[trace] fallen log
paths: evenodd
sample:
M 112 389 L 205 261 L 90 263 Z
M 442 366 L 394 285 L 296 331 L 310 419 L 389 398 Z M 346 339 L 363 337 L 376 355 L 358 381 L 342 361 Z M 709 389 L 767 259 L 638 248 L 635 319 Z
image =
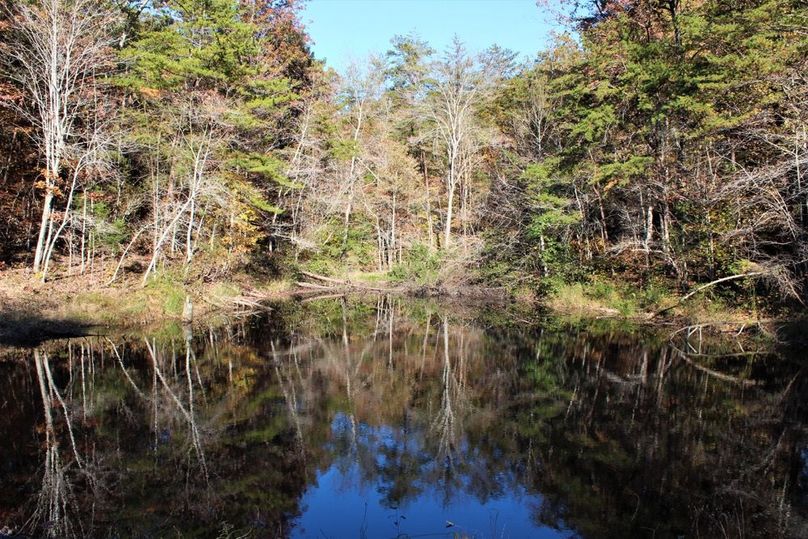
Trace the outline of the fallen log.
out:
M 347 280 L 342 280 L 324 276 L 309 272 L 300 270 L 300 274 L 315 280 L 337 284 L 351 284 L 351 282 Z
M 310 283 L 303 281 L 297 281 L 296 285 L 304 288 L 308 288 L 320 290 L 326 290 L 326 291 L 334 289 L 334 287 L 327 286 Z
M 309 289 L 313 291 L 328 291 L 335 294 L 348 291 L 403 294 L 411 295 L 415 297 L 439 297 L 493 300 L 501 300 L 508 298 L 508 291 L 502 287 L 461 286 L 449 287 L 441 285 L 422 285 L 408 284 L 396 286 L 373 286 L 360 282 L 329 277 L 306 271 L 300 271 L 301 275 L 307 277 L 310 281 L 300 281 L 296 283 L 299 287 Z
M 393 293 L 405 291 L 405 287 L 381 287 L 366 285 L 360 282 L 356 282 L 348 280 L 339 279 L 328 277 L 305 271 L 300 271 L 301 275 L 308 277 L 313 280 L 327 284 L 313 283 L 299 280 L 296 284 L 301 287 L 305 288 L 328 291 L 337 291 L 352 290 L 386 293 Z

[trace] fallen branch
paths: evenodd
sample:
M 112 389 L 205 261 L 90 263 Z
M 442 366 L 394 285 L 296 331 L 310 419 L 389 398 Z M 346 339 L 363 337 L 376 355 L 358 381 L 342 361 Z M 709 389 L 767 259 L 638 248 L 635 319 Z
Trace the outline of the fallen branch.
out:
M 676 303 L 672 305 L 657 311 L 651 314 L 651 318 L 656 317 L 680 305 L 685 301 L 696 294 L 708 288 L 720 283 L 744 278 L 755 277 L 763 275 L 763 272 L 752 272 L 725 277 L 713 281 L 705 284 L 693 290 L 679 299 Z
M 333 293 L 335 294 L 316 295 L 304 298 L 301 302 L 306 303 L 314 301 L 318 301 L 326 299 L 333 299 L 346 297 L 344 293 Z
M 297 281 L 296 285 L 304 288 L 308 288 L 328 291 L 334 289 L 334 287 L 322 285 L 319 285 L 302 281 Z
M 341 285 L 351 284 L 351 282 L 347 280 L 342 280 L 328 277 L 320 275 L 305 271 L 300 271 L 301 274 L 305 276 L 315 280 L 337 284 L 343 284 Z
M 351 281 L 333 278 L 320 275 L 305 271 L 300 271 L 301 274 L 313 280 L 318 281 L 324 284 L 299 281 L 296 283 L 299 287 L 328 291 L 354 290 L 386 293 L 401 292 L 406 289 L 402 287 L 377 287 Z

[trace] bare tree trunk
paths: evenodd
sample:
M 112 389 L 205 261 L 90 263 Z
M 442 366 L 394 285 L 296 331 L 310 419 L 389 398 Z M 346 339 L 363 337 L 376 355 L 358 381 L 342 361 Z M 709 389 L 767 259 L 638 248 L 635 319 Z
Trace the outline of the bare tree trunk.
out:
M 451 233 L 455 190 L 457 181 L 456 176 L 457 169 L 456 165 L 457 155 L 455 141 L 449 147 L 449 168 L 447 182 L 447 200 L 446 219 L 444 233 L 444 248 L 449 248 L 451 241 Z
M 36 246 L 33 270 L 37 273 L 40 271 L 41 265 L 44 255 L 45 241 L 51 214 L 53 197 L 52 193 L 49 188 L 45 195 L 43 202 L 42 213 L 40 223 L 40 227 Z
M 353 203 L 355 187 L 355 173 L 357 160 L 356 156 L 352 156 L 348 175 L 349 187 L 349 193 L 344 216 L 343 250 L 347 247 L 348 234 L 350 218 Z M 358 114 L 357 123 L 353 135 L 353 141 L 357 143 L 363 121 L 364 109 L 364 101 L 360 101 L 358 108 Z
M 85 274 L 86 264 L 86 233 L 87 211 L 87 195 L 86 188 L 83 192 L 82 222 L 81 235 L 81 265 L 80 270 L 81 274 Z
M 444 247 L 447 248 L 449 247 L 451 240 L 451 227 L 453 216 L 453 210 L 454 188 L 452 185 L 449 189 L 447 204 L 447 208 L 445 228 L 444 235 Z
M 423 164 L 423 168 L 426 202 L 426 207 L 428 235 L 428 240 L 430 251 L 435 250 L 435 244 L 433 228 L 431 202 L 431 198 L 427 165 L 424 151 L 421 152 L 421 157 Z
M 191 200 L 190 197 L 184 205 L 179 208 L 171 222 L 164 229 L 157 242 L 152 257 L 143 277 L 142 282 L 145 285 L 151 272 L 155 269 L 162 245 L 168 236 L 169 233 L 176 229 L 176 225 L 180 218 L 185 212 L 190 204 Z
M 388 255 L 388 266 L 391 267 L 395 264 L 396 242 L 396 193 L 394 192 L 392 196 L 391 226 L 391 238 Z
M 194 192 L 191 196 L 190 202 L 189 217 L 186 236 L 186 263 L 191 263 L 193 255 L 192 244 L 192 237 L 193 225 L 195 213 L 195 203 L 196 193 Z
M 384 254 L 383 256 L 384 247 L 382 233 L 380 223 L 378 215 L 375 220 L 376 224 L 377 238 L 377 254 L 378 270 L 383 272 L 384 266 Z
M 206 133 L 203 136 L 203 140 L 198 148 L 192 149 L 193 157 L 193 168 L 191 180 L 189 199 L 189 216 L 186 235 L 186 263 L 191 263 L 193 256 L 193 238 L 194 222 L 196 210 L 196 201 L 200 191 L 205 173 L 205 168 L 209 155 L 212 133 L 206 129 Z

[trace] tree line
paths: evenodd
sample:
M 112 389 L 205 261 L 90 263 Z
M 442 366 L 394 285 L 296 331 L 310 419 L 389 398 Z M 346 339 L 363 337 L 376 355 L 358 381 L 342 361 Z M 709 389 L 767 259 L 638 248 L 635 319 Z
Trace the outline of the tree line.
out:
M 104 264 L 110 281 L 125 271 L 139 271 L 144 282 L 166 269 L 199 267 L 212 279 L 246 266 L 394 272 L 452 268 L 465 278 L 507 284 L 581 279 L 593 271 L 645 284 L 658 279 L 684 290 L 723 278 L 755 277 L 754 292 L 801 299 L 806 255 L 808 116 L 808 10 L 799 0 L 595 0 L 560 4 L 568 30 L 528 63 L 496 45 L 476 54 L 458 40 L 439 52 L 416 35 L 394 36 L 387 51 L 335 73 L 312 55 L 297 0 L 29 0 L 6 2 L 0 24 L 3 70 L 0 82 L 2 167 L 2 260 L 27 265 L 44 278 L 53 271 L 86 272 Z

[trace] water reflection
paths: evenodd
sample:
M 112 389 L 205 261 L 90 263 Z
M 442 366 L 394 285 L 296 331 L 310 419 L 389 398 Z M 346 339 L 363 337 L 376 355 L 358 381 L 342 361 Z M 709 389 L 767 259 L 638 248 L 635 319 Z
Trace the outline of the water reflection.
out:
M 372 300 L 339 298 L 304 304 L 281 303 L 266 317 L 199 331 L 174 326 L 146 336 L 96 337 L 47 343 L 33 350 L 7 351 L 0 367 L 0 430 L 7 434 L 0 448 L 0 528 L 23 534 L 54 537 L 195 535 L 217 537 L 537 537 L 805 536 L 806 482 L 805 379 L 799 356 L 738 351 L 736 340 L 712 341 L 684 332 L 669 343 L 666 335 L 596 323 L 573 325 L 551 320 L 515 326 L 501 313 L 382 298 Z

